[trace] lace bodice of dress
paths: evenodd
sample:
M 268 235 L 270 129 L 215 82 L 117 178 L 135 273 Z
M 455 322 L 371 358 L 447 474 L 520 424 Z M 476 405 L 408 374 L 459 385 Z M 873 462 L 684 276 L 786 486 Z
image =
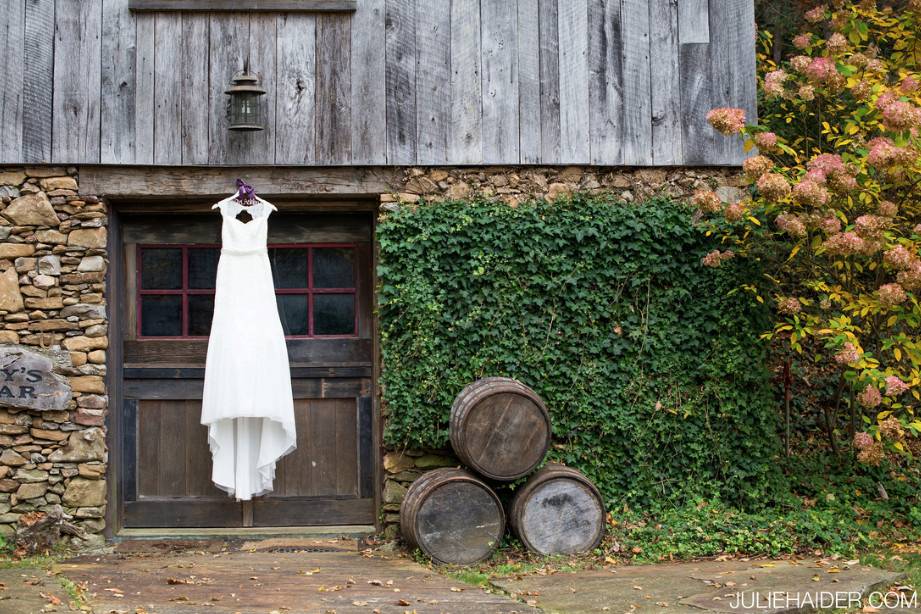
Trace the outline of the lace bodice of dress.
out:
M 232 198 L 220 202 L 220 208 L 223 219 L 222 230 L 222 249 L 228 252 L 253 252 L 265 250 L 267 245 L 268 218 L 272 211 L 272 207 L 265 201 L 260 200 L 255 205 L 244 206 Z M 246 210 L 253 219 L 245 223 L 236 218 L 240 212 Z

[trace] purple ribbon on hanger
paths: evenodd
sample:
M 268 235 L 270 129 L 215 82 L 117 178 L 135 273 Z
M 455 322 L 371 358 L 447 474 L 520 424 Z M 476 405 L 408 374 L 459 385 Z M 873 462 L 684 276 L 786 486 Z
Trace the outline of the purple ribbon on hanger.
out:
M 236 179 L 236 185 L 238 192 L 237 200 L 244 201 L 254 201 L 256 198 L 255 192 L 253 187 L 240 178 Z

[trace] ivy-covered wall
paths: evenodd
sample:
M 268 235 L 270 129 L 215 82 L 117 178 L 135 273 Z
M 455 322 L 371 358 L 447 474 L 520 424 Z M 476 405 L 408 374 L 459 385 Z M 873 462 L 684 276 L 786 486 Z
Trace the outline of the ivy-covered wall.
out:
M 597 482 L 611 508 L 623 505 L 655 506 L 677 498 L 717 495 L 742 504 L 766 492 L 776 451 L 775 420 L 762 347 L 757 337 L 762 310 L 746 293 L 733 291 L 747 275 L 730 261 L 717 270 L 701 266 L 701 258 L 715 246 L 693 224 L 689 207 L 663 199 L 628 205 L 604 196 L 576 196 L 555 202 L 533 201 L 512 206 L 490 201 L 426 203 L 390 210 L 378 224 L 383 396 L 386 444 L 393 449 L 446 448 L 450 405 L 464 385 L 482 376 L 501 375 L 518 378 L 544 396 L 551 413 L 555 439 L 549 456 L 580 469 Z

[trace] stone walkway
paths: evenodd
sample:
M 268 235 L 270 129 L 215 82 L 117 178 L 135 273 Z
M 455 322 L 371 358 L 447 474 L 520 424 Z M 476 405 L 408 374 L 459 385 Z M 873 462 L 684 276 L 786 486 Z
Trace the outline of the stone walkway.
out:
M 603 570 L 495 580 L 493 584 L 511 594 L 536 605 L 546 612 L 573 614 L 604 612 L 736 612 L 778 612 L 812 610 L 811 605 L 836 605 L 858 610 L 859 596 L 878 590 L 884 592 L 903 577 L 899 574 L 859 565 L 818 561 L 724 561 L 618 567 Z
M 600 570 L 495 579 L 490 590 L 463 584 L 397 555 L 390 558 L 360 552 L 355 540 L 301 540 L 277 539 L 257 542 L 131 542 L 120 544 L 114 553 L 76 558 L 54 565 L 53 570 L 0 569 L 0 614 L 22 614 L 72 611 L 68 605 L 75 592 L 82 594 L 84 610 L 102 614 L 193 614 L 410 613 L 503 614 L 537 612 L 576 614 L 593 612 L 767 612 L 800 611 L 812 605 L 833 605 L 829 599 L 858 612 L 857 597 L 898 584 L 901 575 L 851 563 L 819 561 L 718 561 L 611 568 Z

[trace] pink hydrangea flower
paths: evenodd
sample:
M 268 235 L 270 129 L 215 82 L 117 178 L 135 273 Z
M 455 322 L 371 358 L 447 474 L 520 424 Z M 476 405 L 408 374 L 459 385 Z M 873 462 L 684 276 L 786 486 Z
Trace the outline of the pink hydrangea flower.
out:
M 863 253 L 866 249 L 866 245 L 864 240 L 854 232 L 849 231 L 832 235 L 823 243 L 823 247 L 829 254 L 834 255 L 848 256 Z
M 896 397 L 902 394 L 908 390 L 910 387 L 897 376 L 888 376 L 885 380 L 886 386 L 885 395 L 889 397 Z
M 810 101 L 814 100 L 815 96 L 815 88 L 811 85 L 805 84 L 800 87 L 798 91 L 798 95 L 802 100 L 806 101 Z
M 826 49 L 833 54 L 839 54 L 847 48 L 848 42 L 846 38 L 839 32 L 836 32 L 830 36 L 826 42 Z
M 921 109 L 906 101 L 896 100 L 885 105 L 881 110 L 882 118 L 882 122 L 887 129 L 898 132 L 921 126 Z
M 804 14 L 804 18 L 810 23 L 814 24 L 822 21 L 825 17 L 827 8 L 824 4 L 815 7 Z
M 840 232 L 842 227 L 841 221 L 833 214 L 830 213 L 821 219 L 818 225 L 821 230 L 830 235 Z
M 793 38 L 793 44 L 795 48 L 801 50 L 805 50 L 810 45 L 811 41 L 811 35 L 808 33 L 801 33 Z
M 773 161 L 765 156 L 759 155 L 746 159 L 743 163 L 743 169 L 746 175 L 752 180 L 756 180 L 766 173 L 773 169 L 774 165 Z
M 907 296 L 901 285 L 897 283 L 890 283 L 880 286 L 878 293 L 880 304 L 886 307 L 893 307 L 907 300 Z
M 815 181 L 810 179 L 804 179 L 794 186 L 793 191 L 793 196 L 795 201 L 802 204 L 816 206 L 823 206 L 829 201 L 829 194 L 827 189 Z
M 854 446 L 861 451 L 874 445 L 874 439 L 869 433 L 865 432 L 857 432 L 854 437 Z
M 831 58 L 825 57 L 817 57 L 812 59 L 810 63 L 803 71 L 808 80 L 814 83 L 823 83 L 828 81 L 834 75 L 838 73 L 834 62 Z
M 905 77 L 902 81 L 899 86 L 900 91 L 904 94 L 909 94 L 913 93 L 917 91 L 921 85 L 917 79 L 913 76 L 910 75 Z
M 858 394 L 858 402 L 864 407 L 869 409 L 879 406 L 882 401 L 882 397 L 878 389 L 873 385 L 869 383 L 862 392 Z
M 897 146 L 889 139 L 885 137 L 874 137 L 868 144 L 869 148 L 869 152 L 867 156 L 867 163 L 875 168 L 884 169 L 894 166 L 910 164 L 915 159 L 915 154 L 907 148 Z
M 858 217 L 855 221 L 855 229 L 858 234 L 865 239 L 870 238 L 878 238 L 887 227 L 891 224 L 889 219 L 878 215 L 866 214 Z
M 898 213 L 898 205 L 892 201 L 884 200 L 879 203 L 877 209 L 879 214 L 886 217 L 895 217 Z
M 802 220 L 796 216 L 791 214 L 784 213 L 777 216 L 775 220 L 775 224 L 780 230 L 793 237 L 802 237 L 806 236 L 806 227 Z
M 832 175 L 838 173 L 843 173 L 847 172 L 844 162 L 841 156 L 837 154 L 827 153 L 823 153 L 811 159 L 807 164 L 807 168 L 811 170 L 817 170 L 821 171 L 827 175 Z
M 722 262 L 730 259 L 734 257 L 734 253 L 732 250 L 728 250 L 721 252 L 718 250 L 714 250 L 706 254 L 702 259 L 702 264 L 707 267 L 716 268 L 721 266 Z
M 768 72 L 765 76 L 763 90 L 768 96 L 779 97 L 784 94 L 784 84 L 788 77 L 787 73 L 783 69 Z
M 694 193 L 692 198 L 692 202 L 701 212 L 712 213 L 719 211 L 721 206 L 721 202 L 719 197 L 714 191 L 707 189 L 701 189 Z
M 895 270 L 905 270 L 909 268 L 913 260 L 913 256 L 905 246 L 901 245 L 897 245 L 884 252 L 884 262 Z
M 788 315 L 794 315 L 801 312 L 802 307 L 800 301 L 795 297 L 786 297 L 777 299 L 777 308 L 779 312 Z
M 746 212 L 745 207 L 739 202 L 728 204 L 722 213 L 727 221 L 734 222 L 741 220 L 744 216 Z
M 807 56 L 803 55 L 799 55 L 794 57 L 790 60 L 791 66 L 798 72 L 802 72 L 810 65 L 811 59 Z
M 879 422 L 879 430 L 881 435 L 886 438 L 892 440 L 901 440 L 904 436 L 904 431 L 898 419 L 893 416 L 891 416 Z
M 854 344 L 849 342 L 846 342 L 839 351 L 835 354 L 834 359 L 837 364 L 842 365 L 848 365 L 857 362 L 860 357 L 860 353 Z
M 726 135 L 731 135 L 740 133 L 745 126 L 745 113 L 743 109 L 737 108 L 724 107 L 714 109 L 709 112 L 706 117 L 707 121 L 720 133 Z
M 758 148 L 765 151 L 773 151 L 777 145 L 778 140 L 777 135 L 773 132 L 762 132 L 754 135 L 753 140 Z
M 756 185 L 760 193 L 767 199 L 777 201 L 787 196 L 791 191 L 790 185 L 784 176 L 776 173 L 764 173 L 758 180 Z
M 897 282 L 905 289 L 913 292 L 921 290 L 921 260 L 914 259 L 906 269 L 898 273 L 897 278 Z

